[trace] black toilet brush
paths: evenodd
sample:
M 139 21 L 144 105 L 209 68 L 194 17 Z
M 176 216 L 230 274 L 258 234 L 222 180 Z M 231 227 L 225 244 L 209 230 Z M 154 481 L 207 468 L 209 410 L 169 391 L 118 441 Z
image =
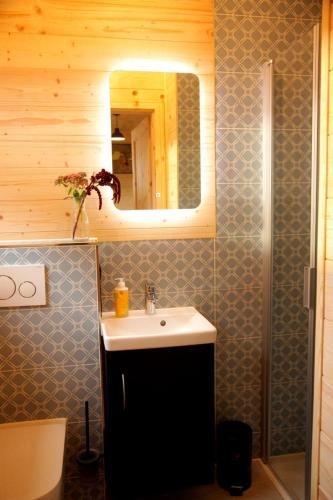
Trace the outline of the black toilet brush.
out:
M 92 466 L 97 465 L 100 458 L 100 454 L 97 449 L 90 448 L 89 424 L 89 405 L 88 401 L 85 401 L 85 441 L 86 447 L 78 453 L 76 460 L 79 465 L 86 466 Z

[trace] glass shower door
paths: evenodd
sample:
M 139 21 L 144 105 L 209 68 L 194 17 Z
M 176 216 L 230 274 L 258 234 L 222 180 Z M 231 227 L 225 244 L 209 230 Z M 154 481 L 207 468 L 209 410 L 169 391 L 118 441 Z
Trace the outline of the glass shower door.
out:
M 315 26 L 309 35 L 311 39 L 309 58 L 313 59 L 313 73 L 306 75 L 284 75 L 274 74 L 273 61 L 264 66 L 264 215 L 265 319 L 266 329 L 264 337 L 266 342 L 266 421 L 264 454 L 267 461 L 293 499 L 309 499 L 312 411 L 314 311 L 315 255 L 316 232 L 317 130 L 319 27 Z M 293 109 L 293 105 L 300 107 L 300 99 L 303 110 L 303 115 Z

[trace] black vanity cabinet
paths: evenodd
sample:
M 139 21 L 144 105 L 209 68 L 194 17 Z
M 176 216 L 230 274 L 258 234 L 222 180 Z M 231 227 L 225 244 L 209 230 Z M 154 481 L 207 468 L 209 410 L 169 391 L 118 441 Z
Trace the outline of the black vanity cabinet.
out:
M 103 346 L 103 381 L 105 418 L 104 441 L 106 482 L 111 498 L 132 498 L 141 494 L 151 494 L 197 484 L 212 482 L 214 478 L 214 344 L 206 344 L 192 346 L 121 351 L 105 351 Z

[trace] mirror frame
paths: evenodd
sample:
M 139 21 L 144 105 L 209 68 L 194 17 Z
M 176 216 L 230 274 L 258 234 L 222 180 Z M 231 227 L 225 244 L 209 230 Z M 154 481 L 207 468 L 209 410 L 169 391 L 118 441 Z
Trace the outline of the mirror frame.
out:
M 199 73 L 196 66 L 188 64 L 182 64 L 178 62 L 170 62 L 163 64 L 159 61 L 146 60 L 144 65 L 140 62 L 135 63 L 126 61 L 111 70 L 114 71 L 153 71 L 193 73 L 199 78 L 200 98 L 200 155 L 201 189 L 201 202 L 199 206 L 193 209 L 165 209 L 143 210 L 120 210 L 110 202 L 103 204 L 104 209 L 101 215 L 101 220 L 94 232 L 100 241 L 107 241 L 188 238 L 208 238 L 216 236 L 215 193 L 215 115 L 214 70 L 212 65 L 211 72 L 204 74 Z M 109 112 L 110 93 L 109 82 L 110 73 L 106 73 L 104 82 L 107 102 L 106 108 Z M 109 116 L 108 144 L 111 159 L 111 121 Z M 112 169 L 111 162 L 108 168 Z

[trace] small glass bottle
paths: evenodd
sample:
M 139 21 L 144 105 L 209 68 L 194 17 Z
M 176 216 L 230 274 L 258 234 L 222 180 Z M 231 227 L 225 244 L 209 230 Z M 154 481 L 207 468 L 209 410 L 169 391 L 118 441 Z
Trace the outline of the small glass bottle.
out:
M 75 239 L 88 239 L 90 234 L 89 221 L 88 216 L 85 205 L 85 200 L 73 198 L 73 215 L 72 238 Z

